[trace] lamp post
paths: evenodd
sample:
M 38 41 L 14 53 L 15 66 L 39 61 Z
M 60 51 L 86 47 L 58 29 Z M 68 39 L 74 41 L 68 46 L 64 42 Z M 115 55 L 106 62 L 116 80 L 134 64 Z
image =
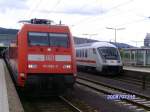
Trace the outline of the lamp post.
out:
M 115 31 L 115 46 L 116 44 L 116 34 L 117 30 L 124 30 L 126 28 L 116 28 L 110 27 L 106 27 L 106 29 L 110 29 Z

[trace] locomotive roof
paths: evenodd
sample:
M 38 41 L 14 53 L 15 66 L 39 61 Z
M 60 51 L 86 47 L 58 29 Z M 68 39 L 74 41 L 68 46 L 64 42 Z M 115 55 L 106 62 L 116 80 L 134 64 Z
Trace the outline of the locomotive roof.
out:
M 77 48 L 81 47 L 79 48 L 84 47 L 90 47 L 94 48 L 103 47 L 115 47 L 116 49 L 116 46 L 110 43 L 106 42 L 94 42 L 90 43 L 80 44 L 76 45 L 76 49 Z
M 56 25 L 45 24 L 25 24 L 22 26 L 28 27 L 32 26 L 33 27 L 39 27 L 37 26 L 46 27 L 69 27 L 65 25 L 55 24 Z
M 22 31 L 37 31 L 46 32 L 50 30 L 61 32 L 70 32 L 69 29 L 69 27 L 64 25 L 54 25 L 40 24 L 24 24 L 21 29 L 20 29 L 18 33 Z

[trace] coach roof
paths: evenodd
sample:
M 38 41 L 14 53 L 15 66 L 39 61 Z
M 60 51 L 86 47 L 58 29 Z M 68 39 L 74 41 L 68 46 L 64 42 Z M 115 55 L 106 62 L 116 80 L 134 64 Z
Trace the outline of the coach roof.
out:
M 90 47 L 94 48 L 103 47 L 115 47 L 116 49 L 116 46 L 110 43 L 106 42 L 94 42 L 90 43 L 80 44 L 76 45 L 76 48 L 83 47 Z

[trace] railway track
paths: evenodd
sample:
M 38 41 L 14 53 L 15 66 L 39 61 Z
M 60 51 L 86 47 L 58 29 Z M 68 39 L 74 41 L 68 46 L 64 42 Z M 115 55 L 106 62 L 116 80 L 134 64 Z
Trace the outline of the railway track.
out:
M 104 83 L 103 83 L 93 80 L 83 77 L 78 77 L 77 82 L 79 84 L 87 87 L 91 89 L 104 94 L 105 96 L 106 94 L 108 99 L 108 96 L 120 95 L 129 96 L 135 96 L 131 98 L 133 99 L 125 98 L 126 97 L 122 98 L 123 97 L 119 98 L 113 99 L 115 102 L 123 105 L 129 107 L 127 108 L 131 108 L 137 111 L 144 112 L 149 112 L 150 110 L 150 97 L 144 96 L 145 95 L 140 95 L 137 93 L 132 92 L 121 88 L 117 88 Z
M 96 72 L 90 71 L 90 73 L 83 72 L 79 72 L 79 74 L 95 75 L 96 77 L 96 75 L 103 78 L 104 79 L 105 77 L 106 80 L 109 79 L 118 81 L 126 83 L 132 85 L 143 87 L 143 82 L 142 78 L 140 79 L 138 79 L 131 77 L 120 76 L 119 78 L 119 76 L 115 77 L 110 76 L 112 77 L 107 77 L 107 79 L 105 74 L 105 76 L 101 75 L 100 75 Z M 145 86 L 146 88 L 150 88 L 150 83 L 147 79 L 145 82 Z
M 31 98 L 25 99 L 23 100 L 23 104 L 25 111 L 26 112 L 83 112 L 83 111 L 79 109 L 79 108 L 72 104 L 72 103 L 62 96 L 57 96 L 59 97 L 53 97 L 49 98 L 45 97 L 41 98 Z
M 143 85 L 143 81 L 139 79 L 127 78 L 123 77 L 125 78 L 112 78 L 112 79 L 123 82 L 130 84 L 137 85 L 138 86 L 142 86 Z M 150 82 L 146 81 L 145 80 L 146 87 L 149 88 L 150 88 Z
M 82 112 L 82 110 L 81 110 L 77 107 L 75 106 L 69 101 L 62 96 L 59 96 L 59 98 L 63 101 L 69 106 L 72 108 L 73 112 Z

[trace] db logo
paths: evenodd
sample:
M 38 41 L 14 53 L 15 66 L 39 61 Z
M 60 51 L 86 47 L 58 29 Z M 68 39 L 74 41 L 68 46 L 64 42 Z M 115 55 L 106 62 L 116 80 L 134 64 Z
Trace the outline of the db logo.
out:
M 51 61 L 55 60 L 55 56 L 53 55 L 45 55 L 45 60 L 47 61 Z

